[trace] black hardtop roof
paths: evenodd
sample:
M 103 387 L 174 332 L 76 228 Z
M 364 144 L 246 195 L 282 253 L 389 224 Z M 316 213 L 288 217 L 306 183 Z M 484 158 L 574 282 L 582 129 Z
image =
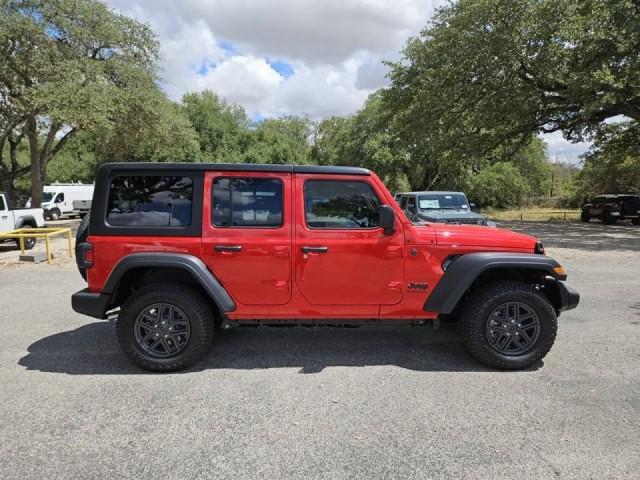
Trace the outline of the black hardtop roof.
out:
M 355 175 L 371 175 L 370 170 L 364 168 L 340 166 L 295 165 L 253 164 L 197 163 L 172 163 L 150 162 L 119 162 L 104 164 L 99 168 L 109 170 L 139 170 L 157 171 L 161 170 L 182 171 L 200 171 L 261 172 L 316 174 Z

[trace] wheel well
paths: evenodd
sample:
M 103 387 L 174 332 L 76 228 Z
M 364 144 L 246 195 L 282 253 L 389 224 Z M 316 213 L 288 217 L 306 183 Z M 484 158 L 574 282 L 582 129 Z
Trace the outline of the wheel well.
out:
M 110 310 L 120 306 L 141 287 L 156 283 L 161 284 L 173 283 L 174 284 L 188 285 L 195 290 L 199 292 L 202 296 L 209 304 L 214 315 L 216 325 L 221 322 L 222 317 L 219 308 L 197 280 L 187 271 L 181 268 L 163 267 L 137 267 L 127 270 L 119 281 L 113 293 L 112 299 L 110 303 Z
M 557 311 L 561 306 L 560 292 L 554 282 L 548 282 L 546 278 L 550 275 L 546 270 L 532 268 L 496 267 L 483 272 L 479 275 L 465 292 L 458 302 L 452 314 L 456 318 L 462 306 L 473 293 L 482 287 L 494 282 L 508 280 L 515 281 L 532 285 L 539 285 L 543 294 L 545 295 Z

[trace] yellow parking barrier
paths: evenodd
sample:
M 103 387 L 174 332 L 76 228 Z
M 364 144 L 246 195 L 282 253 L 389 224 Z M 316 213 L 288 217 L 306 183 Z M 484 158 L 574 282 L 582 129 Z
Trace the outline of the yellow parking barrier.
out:
M 22 228 L 0 234 L 0 239 L 19 239 L 19 243 L 21 254 L 25 254 L 24 238 L 44 238 L 47 256 L 47 263 L 51 264 L 53 259 L 50 242 L 50 238 L 57 235 L 66 235 L 68 240 L 68 252 L 70 257 L 73 257 L 72 238 L 71 228 Z

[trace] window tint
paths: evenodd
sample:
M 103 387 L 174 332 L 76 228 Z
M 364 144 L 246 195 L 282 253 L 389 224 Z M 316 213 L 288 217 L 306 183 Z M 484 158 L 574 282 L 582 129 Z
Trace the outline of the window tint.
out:
M 413 212 L 417 211 L 416 210 L 416 201 L 415 197 L 410 197 L 408 200 L 407 205 L 407 209 Z
M 380 203 L 373 190 L 367 183 L 361 182 L 339 181 L 329 181 L 319 180 L 306 182 L 304 188 L 306 221 L 308 226 L 312 228 L 335 228 L 344 229 L 373 228 L 379 226 L 379 217 L 378 208 Z
M 56 198 L 55 203 L 63 203 L 65 200 L 64 193 L 59 193 Z
M 5 210 L 7 209 L 5 205 L 4 198 L 4 196 L 0 195 L 0 210 Z
M 218 177 L 213 183 L 212 206 L 212 221 L 215 226 L 222 227 L 278 227 L 282 225 L 283 213 L 283 186 L 281 180 L 265 178 L 240 178 Z
M 173 176 L 119 176 L 111 179 L 107 209 L 107 222 L 113 226 L 142 227 L 184 227 L 191 225 L 193 186 L 191 177 Z

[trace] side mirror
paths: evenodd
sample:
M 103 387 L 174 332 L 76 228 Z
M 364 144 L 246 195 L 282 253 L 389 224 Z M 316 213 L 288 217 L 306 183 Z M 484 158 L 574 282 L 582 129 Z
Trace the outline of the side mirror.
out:
M 380 206 L 378 210 L 379 216 L 379 222 L 380 226 L 384 229 L 384 234 L 389 235 L 393 234 L 395 230 L 395 213 L 394 209 L 390 206 L 385 204 Z
M 471 203 L 469 204 L 470 208 L 470 209 L 474 209 L 476 208 L 476 204 L 475 203 Z

